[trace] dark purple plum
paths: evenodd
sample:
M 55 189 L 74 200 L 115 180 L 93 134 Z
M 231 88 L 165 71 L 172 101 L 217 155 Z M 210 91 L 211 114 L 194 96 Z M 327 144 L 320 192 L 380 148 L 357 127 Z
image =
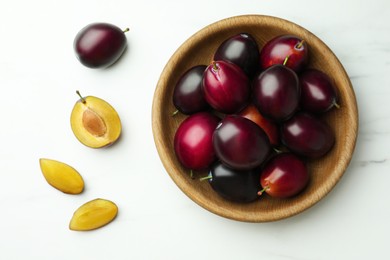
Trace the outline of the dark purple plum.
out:
M 250 83 L 248 78 L 240 67 L 232 63 L 225 61 L 215 61 L 210 65 L 208 66 L 204 74 L 203 81 L 203 92 L 206 100 L 210 105 L 211 107 L 220 112 L 230 114 L 237 112 L 246 106 L 250 95 Z
M 261 188 L 259 180 L 260 176 L 260 171 L 257 169 L 245 170 L 241 171 L 239 170 L 235 170 L 225 165 L 220 162 L 215 162 L 212 166 L 210 170 L 209 176 L 201 179 L 208 179 L 209 182 L 214 191 L 215 191 L 222 197 L 229 200 L 236 202 L 240 202 L 244 203 L 251 202 L 255 200 L 259 197 L 258 193 Z
M 200 112 L 189 116 L 180 124 L 175 134 L 174 141 L 174 149 L 178 159 L 184 167 L 194 170 L 202 170 L 207 168 L 215 161 L 216 157 L 214 150 L 212 141 L 213 133 L 217 126 L 220 120 L 217 116 L 207 112 Z
M 285 65 L 290 68 L 296 72 L 301 71 L 308 63 L 308 47 L 305 41 L 297 36 L 291 35 L 282 35 L 274 38 L 267 42 L 263 47 L 260 52 L 260 66 L 263 70 L 268 68 L 276 64 L 283 64 L 288 56 L 288 59 Z
M 299 77 L 301 89 L 301 97 L 300 104 L 302 109 L 308 112 L 313 113 L 323 113 L 329 110 L 335 106 L 338 107 L 337 100 L 338 97 L 336 89 L 328 75 L 321 71 L 314 69 L 308 69 L 303 71 Z
M 287 119 L 295 113 L 299 105 L 300 91 L 298 77 L 294 71 L 283 65 L 274 65 L 261 73 L 252 81 L 253 93 L 253 102 L 262 115 L 276 121 L 282 121 Z
M 246 33 L 240 33 L 229 38 L 222 43 L 218 48 L 214 56 L 214 60 L 223 60 L 231 62 L 239 66 L 246 73 L 249 78 L 252 78 L 257 72 L 259 68 L 259 48 L 254 38 L 250 34 Z
M 253 104 L 249 105 L 238 113 L 238 115 L 239 115 L 248 119 L 249 119 L 257 124 L 261 128 L 262 128 L 267 135 L 270 141 L 271 145 L 276 146 L 280 145 L 279 144 L 279 130 L 278 125 L 263 116 Z
M 203 74 L 207 66 L 205 65 L 198 65 L 189 69 L 181 76 L 179 80 L 175 86 L 173 96 L 173 102 L 176 108 L 181 112 L 188 115 L 205 110 L 209 108 L 209 106 L 205 99 L 203 95 L 202 88 Z
M 83 28 L 76 36 L 74 42 L 74 48 L 77 57 L 82 64 L 90 68 L 102 68 L 110 66 L 118 60 L 126 48 L 127 44 L 125 33 L 129 29 L 122 30 L 114 25 L 106 23 L 93 23 Z
M 291 153 L 282 153 L 277 155 L 276 155 L 266 163 L 261 173 L 260 180 L 263 191 L 273 197 L 280 198 L 284 198 L 291 197 L 298 194 L 300 192 L 306 187 L 309 181 L 309 176 L 307 168 L 304 162 L 299 158 Z
M 214 132 L 213 137 L 213 141 L 214 149 L 218 158 L 222 161 L 221 162 L 234 169 L 241 170 L 246 170 L 256 168 L 265 160 L 271 149 L 270 142 L 265 132 L 254 122 L 246 118 L 236 115 L 228 115 L 223 119 Z
M 324 121 L 309 114 L 301 112 L 295 115 L 287 121 L 282 124 L 281 129 L 281 139 L 283 144 L 294 153 L 311 158 L 317 158 L 321 157 L 331 150 L 335 142 L 334 134 L 332 130 Z

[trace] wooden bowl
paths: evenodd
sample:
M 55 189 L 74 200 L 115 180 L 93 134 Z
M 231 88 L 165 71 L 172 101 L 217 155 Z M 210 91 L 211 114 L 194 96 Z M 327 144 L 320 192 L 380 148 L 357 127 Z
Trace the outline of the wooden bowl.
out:
M 330 49 L 318 38 L 307 30 L 291 22 L 274 17 L 257 15 L 244 15 L 225 19 L 212 24 L 197 32 L 180 46 L 167 63 L 157 84 L 154 96 L 152 112 L 152 124 L 155 143 L 160 157 L 167 172 L 180 189 L 195 202 L 207 210 L 224 217 L 240 221 L 253 222 L 263 222 L 279 220 L 295 215 L 312 206 L 330 192 L 343 175 L 351 159 L 357 138 L 358 116 L 357 105 L 354 92 L 348 76 L 340 62 Z M 293 198 L 283 199 L 276 199 L 264 194 L 256 201 L 248 204 L 231 202 L 222 198 L 212 189 L 207 181 L 200 182 L 197 178 L 208 175 L 207 171 L 195 173 L 195 179 L 191 179 L 188 169 L 183 168 L 176 157 L 173 146 L 174 134 L 179 125 L 186 116 L 179 113 L 173 117 L 172 113 L 175 109 L 172 100 L 173 91 L 177 81 L 186 70 L 193 66 L 202 64 L 209 65 L 217 48 L 226 38 L 243 32 L 251 34 L 256 40 L 261 50 L 265 42 L 276 36 L 284 34 L 294 34 L 304 39 L 309 47 L 310 62 L 309 67 L 320 69 L 329 75 L 338 89 L 341 107 L 327 112 L 324 118 L 333 130 L 335 134 L 336 142 L 332 150 L 322 159 L 308 161 L 308 167 L 311 177 L 308 187 L 301 193 Z

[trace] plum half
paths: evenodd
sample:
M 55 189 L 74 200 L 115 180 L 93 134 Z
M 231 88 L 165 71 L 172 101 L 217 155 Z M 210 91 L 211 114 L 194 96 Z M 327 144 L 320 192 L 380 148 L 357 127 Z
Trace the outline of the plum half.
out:
M 121 121 L 117 112 L 111 105 L 102 99 L 92 96 L 82 97 L 77 90 L 77 94 L 79 94 L 80 98 L 75 104 L 71 113 L 71 119 L 70 117 L 72 131 L 78 140 L 85 145 L 92 148 L 99 148 L 111 145 L 112 144 L 117 141 L 121 133 Z

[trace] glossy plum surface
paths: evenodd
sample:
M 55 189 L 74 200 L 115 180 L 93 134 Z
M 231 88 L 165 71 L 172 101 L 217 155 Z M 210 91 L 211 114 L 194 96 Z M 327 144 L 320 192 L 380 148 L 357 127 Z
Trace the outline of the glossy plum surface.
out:
M 282 121 L 287 119 L 292 116 L 297 109 L 299 104 L 300 92 L 298 77 L 294 71 L 282 65 L 274 65 L 261 73 L 252 81 L 253 95 L 253 104 L 257 107 L 261 114 L 275 121 Z
M 203 96 L 202 88 L 203 74 L 207 66 L 205 65 L 199 65 L 191 68 L 184 73 L 180 78 L 175 87 L 173 95 L 173 102 L 176 108 L 181 112 L 188 115 L 205 110 L 210 107 Z
M 329 110 L 334 106 L 338 106 L 337 101 L 337 93 L 336 89 L 328 75 L 327 75 L 321 71 L 314 69 L 308 69 L 303 71 L 299 77 L 300 84 L 301 88 L 301 97 L 300 104 L 302 109 L 308 112 L 315 113 L 323 113 Z
M 90 68 L 103 68 L 111 65 L 118 60 L 123 53 L 127 45 L 127 41 L 124 33 L 121 29 L 114 25 L 106 23 L 94 23 L 83 28 L 76 36 L 74 42 L 74 49 L 77 57 L 82 64 Z
M 242 170 L 252 169 L 260 165 L 265 160 L 271 149 L 269 140 L 266 134 L 257 124 L 246 118 L 235 115 L 228 115 L 223 119 L 214 132 L 213 137 L 213 144 L 217 157 L 225 164 L 232 168 Z
M 262 128 L 267 135 L 269 139 L 271 144 L 275 146 L 279 145 L 279 129 L 277 125 L 273 122 L 262 115 L 261 114 L 255 106 L 251 104 L 252 105 L 249 105 L 238 113 L 238 115 L 242 116 L 254 122 Z
M 249 78 L 253 77 L 257 72 L 259 68 L 259 48 L 254 38 L 250 34 L 246 33 L 242 33 L 233 36 L 224 41 L 219 47 L 216 52 L 214 56 L 214 60 L 223 60 L 231 62 L 239 66 L 246 73 Z
M 250 83 L 248 78 L 240 67 L 232 63 L 224 61 L 215 61 L 208 66 L 205 72 L 203 80 L 203 91 L 206 101 L 216 110 L 223 113 L 230 114 L 237 112 L 247 105 L 250 94 Z
M 308 47 L 305 41 L 298 37 L 293 35 L 282 35 L 274 38 L 267 42 L 263 47 L 260 52 L 260 66 L 262 69 L 266 69 L 276 64 L 283 64 L 287 56 L 288 58 L 286 66 L 297 72 L 301 71 L 308 63 L 309 56 L 308 53 Z
M 309 176 L 307 168 L 304 162 L 296 156 L 290 153 L 283 153 L 277 155 L 267 162 L 261 173 L 260 181 L 263 188 L 266 193 L 273 197 L 281 198 L 285 198 L 293 196 L 297 194 L 303 190 L 307 185 L 309 181 Z
M 311 158 L 318 158 L 326 154 L 333 146 L 335 142 L 334 134 L 329 126 L 323 121 L 307 113 L 299 113 L 295 115 L 281 126 L 281 140 L 284 145 L 293 152 Z
M 210 177 L 209 182 L 212 188 L 221 196 L 226 199 L 237 202 L 250 202 L 255 200 L 259 197 L 257 192 L 261 189 L 259 180 L 260 178 L 260 174 L 259 170 L 255 169 L 248 170 L 244 171 L 235 170 L 219 162 L 213 164 L 210 170 Z
M 207 112 L 200 112 L 189 116 L 180 124 L 175 134 L 174 141 L 174 148 L 176 156 L 183 166 L 189 169 L 198 170 L 206 169 L 208 167 L 215 161 L 216 157 L 213 146 L 212 139 L 213 133 L 219 122 L 220 121 L 218 117 Z

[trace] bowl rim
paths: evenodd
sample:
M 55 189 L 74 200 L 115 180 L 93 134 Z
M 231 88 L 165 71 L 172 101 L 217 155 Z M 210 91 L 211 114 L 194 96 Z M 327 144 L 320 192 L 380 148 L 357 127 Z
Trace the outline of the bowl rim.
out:
M 181 191 L 187 195 L 190 199 L 205 209 L 219 216 L 238 221 L 255 223 L 275 221 L 294 216 L 313 206 L 329 193 L 339 181 L 345 172 L 351 160 L 356 144 L 358 129 L 358 111 L 356 97 L 349 77 L 345 69 L 337 57 L 329 47 L 320 39 L 315 35 L 303 27 L 285 19 L 273 16 L 254 14 L 243 15 L 228 17 L 210 24 L 196 32 L 180 45 L 167 62 L 158 80 L 154 94 L 152 108 L 152 128 L 155 145 L 161 161 L 165 169 L 171 178 Z M 161 129 L 164 123 L 160 113 L 157 112 L 163 101 L 159 98 L 165 89 L 163 85 L 166 79 L 166 75 L 171 72 L 170 65 L 177 62 L 187 50 L 201 41 L 205 36 L 210 35 L 217 30 L 228 28 L 238 23 L 262 23 L 272 25 L 277 22 L 281 23 L 285 26 L 304 33 L 310 35 L 311 40 L 315 41 L 322 46 L 324 50 L 338 67 L 346 82 L 349 97 L 354 101 L 350 109 L 354 112 L 349 116 L 354 123 L 350 126 L 352 130 L 353 134 L 352 138 L 345 148 L 348 153 L 348 157 L 340 162 L 339 172 L 331 182 L 323 188 L 319 194 L 312 200 L 304 200 L 287 211 L 276 214 L 248 214 L 248 216 L 243 216 L 222 207 L 212 207 L 206 202 L 198 198 L 191 195 L 188 189 L 190 185 L 188 181 L 184 180 L 182 176 L 172 173 L 172 166 L 175 162 L 169 155 L 169 149 L 163 143 L 164 137 Z

